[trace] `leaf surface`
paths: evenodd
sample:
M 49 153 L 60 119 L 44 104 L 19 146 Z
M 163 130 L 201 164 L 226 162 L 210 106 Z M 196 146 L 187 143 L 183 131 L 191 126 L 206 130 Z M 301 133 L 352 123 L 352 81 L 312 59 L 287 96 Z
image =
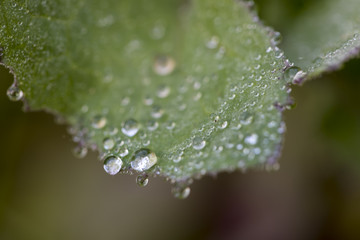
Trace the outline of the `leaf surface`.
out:
M 275 45 L 275 32 L 263 26 L 243 2 L 210 0 L 198 1 L 163 0 L 83 1 L 18 1 L 2 0 L 0 7 L 0 42 L 3 53 L 2 62 L 16 75 L 15 86 L 22 91 L 27 105 L 33 110 L 45 109 L 63 117 L 69 125 L 75 141 L 79 143 L 81 156 L 85 151 L 84 147 L 99 150 L 101 161 L 110 156 L 120 157 L 123 163 L 122 172 L 134 171 L 134 154 L 143 147 L 156 154 L 157 162 L 153 167 L 144 170 L 147 174 L 163 176 L 175 182 L 181 182 L 208 174 L 262 165 L 275 166 L 285 128 L 280 109 L 289 102 L 287 80 L 282 77 L 285 64 L 283 54 Z

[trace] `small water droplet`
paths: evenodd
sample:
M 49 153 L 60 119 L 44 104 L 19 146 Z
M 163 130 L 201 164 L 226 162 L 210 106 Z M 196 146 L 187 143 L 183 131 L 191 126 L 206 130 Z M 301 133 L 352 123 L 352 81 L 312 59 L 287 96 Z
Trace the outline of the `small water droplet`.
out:
M 210 40 L 206 43 L 206 47 L 210 49 L 213 49 L 217 47 L 219 43 L 219 38 L 216 36 L 212 36 Z
M 171 91 L 169 87 L 165 85 L 163 85 L 159 87 L 157 92 L 157 96 L 160 98 L 166 98 L 168 95 L 169 97 L 169 95 Z
M 93 118 L 92 123 L 92 127 L 96 129 L 100 129 L 104 127 L 106 125 L 107 121 L 108 120 L 104 117 L 100 115 L 97 115 Z
M 175 198 L 181 199 L 185 199 L 189 196 L 191 191 L 190 187 L 186 186 L 179 186 L 177 185 L 172 188 L 172 193 Z
M 121 148 L 123 149 L 119 149 L 119 155 L 120 157 L 124 157 L 128 155 L 129 153 L 128 149 L 126 148 Z
M 274 45 L 278 45 L 280 44 L 282 40 L 282 36 L 280 32 L 274 32 L 273 35 L 272 42 Z
M 176 124 L 174 121 L 168 121 L 166 124 L 166 128 L 169 130 L 171 130 L 175 128 Z
M 162 117 L 163 113 L 164 113 L 163 109 L 159 106 L 158 105 L 154 105 L 152 108 L 151 115 L 152 117 L 157 119 Z
M 139 125 L 137 121 L 133 119 L 129 119 L 125 121 L 121 130 L 126 136 L 131 137 L 135 136 L 139 129 Z
M 206 141 L 199 137 L 195 137 L 193 140 L 193 145 L 192 145 L 195 150 L 199 150 L 203 149 L 206 145 Z
M 297 74 L 297 73 L 301 71 L 302 70 L 298 67 L 294 66 L 287 68 L 284 73 L 284 78 L 286 82 L 292 82 L 294 78 Z
M 228 122 L 226 121 L 225 121 L 217 128 L 224 129 L 228 126 Z
M 159 125 L 157 121 L 153 120 L 149 120 L 147 123 L 147 127 L 149 131 L 153 131 L 157 129 Z
M 23 91 L 14 84 L 12 85 L 8 88 L 7 93 L 8 98 L 12 101 L 18 101 L 22 99 L 24 95 Z
M 139 186 L 144 187 L 148 184 L 149 180 L 148 176 L 145 173 L 144 175 L 142 174 L 136 177 L 136 182 Z
M 245 142 L 246 143 L 250 145 L 255 145 L 257 143 L 258 139 L 258 135 L 256 134 L 252 134 L 250 135 L 244 138 L 246 139 L 244 140 Z
M 113 175 L 117 174 L 121 169 L 123 163 L 121 159 L 118 157 L 114 156 L 110 156 L 106 158 L 104 162 L 104 169 L 108 174 Z
M 240 123 L 244 125 L 248 125 L 253 121 L 253 117 L 249 112 L 245 111 L 245 113 L 244 111 L 242 115 L 241 113 L 240 119 Z
M 116 135 L 118 132 L 118 128 L 111 126 L 113 127 L 109 127 L 106 131 L 103 132 L 107 135 L 113 136 Z
M 149 106 L 153 104 L 153 99 L 150 97 L 148 96 L 144 98 L 144 101 L 145 105 Z
M 105 138 L 103 141 L 103 148 L 106 150 L 110 150 L 114 147 L 115 143 L 115 141 L 111 138 Z
M 171 57 L 162 55 L 155 58 L 155 61 L 153 66 L 154 72 L 158 74 L 158 75 L 165 76 L 171 74 L 175 68 L 176 64 L 175 60 L 172 58 Z
M 87 155 L 88 149 L 84 146 L 78 145 L 80 146 L 76 146 L 73 150 L 73 153 L 75 157 L 79 158 L 83 158 Z
M 141 149 L 137 151 L 136 151 L 133 157 L 133 161 L 130 163 L 132 168 L 137 171 L 140 172 L 142 172 L 149 169 L 157 163 L 157 158 L 156 154 L 148 149 Z

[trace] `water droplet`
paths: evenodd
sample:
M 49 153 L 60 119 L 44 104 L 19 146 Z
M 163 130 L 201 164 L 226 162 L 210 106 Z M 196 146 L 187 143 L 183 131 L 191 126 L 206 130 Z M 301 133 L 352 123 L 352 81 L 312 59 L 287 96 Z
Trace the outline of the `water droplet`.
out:
M 120 157 L 124 157 L 128 155 L 129 153 L 128 149 L 126 148 L 122 148 L 124 149 L 119 149 L 119 155 Z
M 106 125 L 107 121 L 108 120 L 104 117 L 100 115 L 97 115 L 93 118 L 92 123 L 92 127 L 96 129 L 100 129 L 104 127 Z
M 114 127 L 109 127 L 105 132 L 106 135 L 114 136 L 115 135 L 118 133 L 118 128 Z
M 219 38 L 216 36 L 212 36 L 210 40 L 206 43 L 206 47 L 210 49 L 213 49 L 217 47 L 219 43 Z
M 106 158 L 104 162 L 104 169 L 108 174 L 113 175 L 117 174 L 121 169 L 123 163 L 121 159 L 118 157 L 114 156 L 110 156 Z
M 224 129 L 228 126 L 228 122 L 226 121 L 224 121 L 219 127 L 220 129 Z
M 144 175 L 142 174 L 138 176 L 137 175 L 136 182 L 139 186 L 144 187 L 148 184 L 149 180 L 148 176 L 146 174 Z
M 193 140 L 193 145 L 192 145 L 195 150 L 199 150 L 203 149 L 206 145 L 206 141 L 199 137 L 195 137 Z
M 159 87 L 157 92 L 157 96 L 160 98 L 166 98 L 168 95 L 169 97 L 169 95 L 171 91 L 169 87 L 164 85 L 163 85 Z
M 12 85 L 8 88 L 7 93 L 8 98 L 12 101 L 18 101 L 22 99 L 24 95 L 23 91 L 14 84 Z
M 156 154 L 148 149 L 141 149 L 137 151 L 136 151 L 133 157 L 133 161 L 130 163 L 132 168 L 137 171 L 141 172 L 149 169 L 156 164 L 157 160 L 157 158 Z
M 88 149 L 84 146 L 78 145 L 80 146 L 76 146 L 73 150 L 73 153 L 75 157 L 79 158 L 83 158 L 87 155 Z
M 172 193 L 175 198 L 181 199 L 185 199 L 189 196 L 191 191 L 190 187 L 186 186 L 177 186 L 177 185 L 172 188 Z
M 253 117 L 249 112 L 245 111 L 240 117 L 240 123 L 244 125 L 248 125 L 253 121 Z
M 177 124 L 173 121 L 168 121 L 166 125 L 166 128 L 169 130 L 175 129 L 174 128 L 176 125 Z
M 162 117 L 163 113 L 164 113 L 163 109 L 159 106 L 158 105 L 154 105 L 152 108 L 151 115 L 152 117 L 157 119 Z
M 137 121 L 133 119 L 129 119 L 125 121 L 121 130 L 126 136 L 131 137 L 135 136 L 139 129 L 139 125 Z
M 111 138 L 105 138 L 103 141 L 103 148 L 106 150 L 110 150 L 114 147 L 115 143 L 115 141 Z
M 273 35 L 272 42 L 274 45 L 278 45 L 280 44 L 282 40 L 282 36 L 280 32 L 274 32 Z
M 255 145 L 257 143 L 258 139 L 258 135 L 256 134 L 252 134 L 248 136 L 247 136 L 244 141 L 246 141 L 244 142 L 250 145 Z
M 154 72 L 158 74 L 159 75 L 164 76 L 168 75 L 172 73 L 176 65 L 176 63 L 174 59 L 168 56 L 166 56 L 162 55 L 155 58 L 155 61 L 153 66 Z
M 149 120 L 147 123 L 147 126 L 148 130 L 153 131 L 157 129 L 159 125 L 158 122 L 153 120 Z
M 144 98 L 144 101 L 145 105 L 149 106 L 153 104 L 153 99 L 150 97 L 148 96 Z
M 300 68 L 295 66 L 294 66 L 287 68 L 284 73 L 284 78 L 286 82 L 291 82 L 293 81 L 295 76 L 301 71 L 302 72 Z

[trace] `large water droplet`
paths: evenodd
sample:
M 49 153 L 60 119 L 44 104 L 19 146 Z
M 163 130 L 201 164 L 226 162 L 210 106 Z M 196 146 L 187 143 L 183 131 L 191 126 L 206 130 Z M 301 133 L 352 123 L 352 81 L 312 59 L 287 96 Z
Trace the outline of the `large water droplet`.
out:
M 148 149 L 141 149 L 137 151 L 136 151 L 133 157 L 133 161 L 130 163 L 132 168 L 135 170 L 140 172 L 145 171 L 149 169 L 156 164 L 157 160 L 157 158 L 156 154 Z
M 93 118 L 92 123 L 92 127 L 96 129 L 100 129 L 104 127 L 106 125 L 107 121 L 108 120 L 104 117 L 100 115 L 97 115 Z
M 104 169 L 108 174 L 113 175 L 117 174 L 120 171 L 123 164 L 122 160 L 118 157 L 114 156 L 110 156 L 106 158 L 104 162 Z
M 206 141 L 199 137 L 195 137 L 193 140 L 193 145 L 192 145 L 195 150 L 199 150 L 203 149 L 206 145 Z
M 155 58 L 155 61 L 153 66 L 154 72 L 158 74 L 159 75 L 164 76 L 168 75 L 172 73 L 176 65 L 176 63 L 174 59 L 168 56 L 159 56 Z
M 139 186 L 144 187 L 148 184 L 149 180 L 148 176 L 146 174 L 144 175 L 142 174 L 138 176 L 137 175 L 136 182 Z
M 126 136 L 131 137 L 135 136 L 136 134 L 139 130 L 139 125 L 137 121 L 133 119 L 129 119 L 125 121 L 121 130 Z
M 12 101 L 18 101 L 22 99 L 24 95 L 23 91 L 14 84 L 12 85 L 8 88 L 7 93 L 8 98 Z

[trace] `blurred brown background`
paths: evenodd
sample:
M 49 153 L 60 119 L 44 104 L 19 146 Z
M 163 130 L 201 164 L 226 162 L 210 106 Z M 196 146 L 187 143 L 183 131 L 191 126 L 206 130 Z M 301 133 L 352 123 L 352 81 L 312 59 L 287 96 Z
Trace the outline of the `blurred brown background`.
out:
M 344 69 L 309 82 L 301 87 L 294 87 L 292 94 L 298 106 L 284 115 L 288 128 L 279 172 L 222 173 L 215 179 L 208 177 L 194 183 L 190 197 L 185 200 L 174 199 L 170 192 L 170 185 L 161 179 L 151 178 L 148 186 L 142 189 L 135 184 L 135 176 L 118 175 L 113 177 L 106 174 L 94 153 L 90 153 L 85 159 L 76 159 L 71 152 L 74 145 L 64 126 L 55 124 L 53 116 L 42 112 L 22 113 L 22 103 L 9 102 L 5 91 L 12 84 L 12 78 L 2 66 L 0 70 L 0 240 L 35 239 L 105 239 L 109 240 L 124 239 L 182 239 L 267 240 L 311 240 L 360 239 L 360 60 L 351 60 Z M 260 7 L 266 23 L 273 24 L 281 30 L 282 26 L 265 14 Z M 271 6 L 265 3 L 261 6 Z

